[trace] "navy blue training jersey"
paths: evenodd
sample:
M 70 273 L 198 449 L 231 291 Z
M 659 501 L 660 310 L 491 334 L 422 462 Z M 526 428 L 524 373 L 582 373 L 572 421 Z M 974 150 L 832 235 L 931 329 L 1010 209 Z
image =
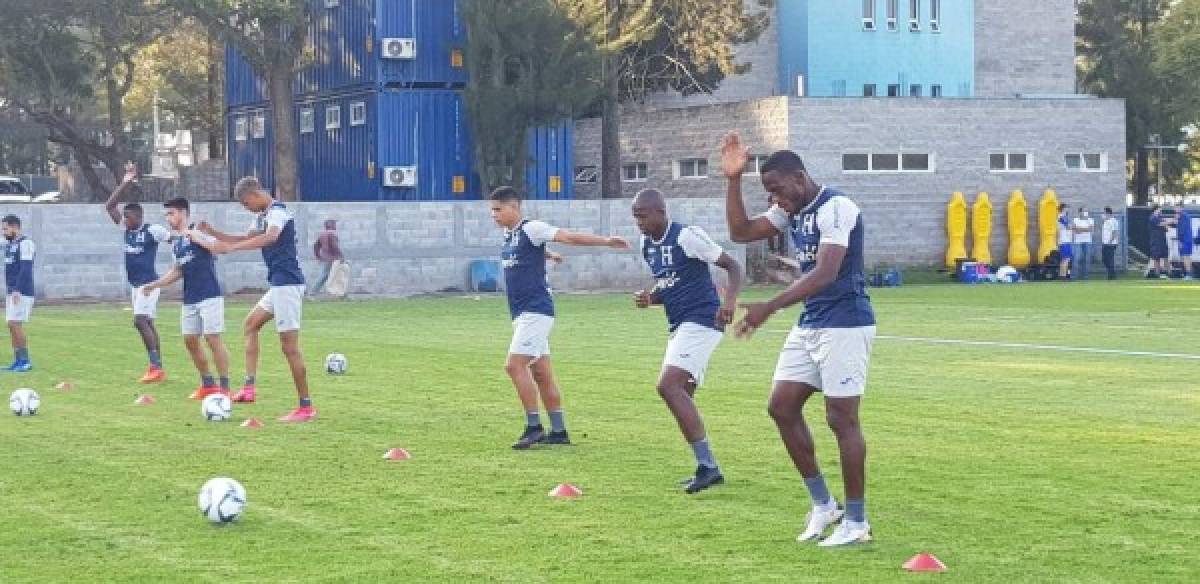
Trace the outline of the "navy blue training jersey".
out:
M 141 287 L 158 279 L 158 274 L 155 266 L 159 242 L 168 238 L 169 234 L 166 229 L 160 226 L 143 223 L 138 229 L 125 231 L 125 263 L 128 282 L 134 287 Z
M 546 274 L 545 244 L 553 239 L 558 230 L 542 222 L 525 219 L 513 229 L 505 231 L 501 255 L 510 314 L 513 319 L 524 313 L 534 313 L 554 317 L 554 307 Z
M 766 215 L 780 231 L 788 230 L 802 271 L 806 274 L 815 268 L 819 244 L 828 243 L 846 247 L 846 252 L 834 281 L 822 290 L 805 300 L 805 311 L 798 322 L 801 328 L 849 328 L 875 325 L 875 318 L 866 287 L 863 247 L 864 241 L 864 230 L 862 218 L 858 208 L 849 198 L 834 189 L 822 188 L 816 199 L 792 218 L 776 205 Z
M 709 268 L 724 252 L 701 229 L 672 222 L 668 227 L 661 241 L 655 241 L 646 235 L 641 238 L 642 256 L 656 279 L 655 294 L 664 306 L 669 328 L 673 333 L 684 321 L 719 330 L 723 329 L 716 322 L 716 314 L 721 304 Z
M 222 291 L 217 274 L 215 257 L 206 249 L 193 243 L 188 237 L 180 235 L 176 237 L 173 243 L 173 253 L 176 262 L 182 271 L 184 291 L 184 304 L 197 304 L 205 300 L 222 296 Z
M 34 247 L 33 241 L 22 234 L 7 243 L 5 250 L 5 270 L 7 294 L 19 293 L 23 296 L 35 297 L 35 291 L 33 273 Z
M 297 238 L 294 218 L 283 203 L 276 201 L 265 211 L 256 216 L 252 230 L 256 232 L 265 232 L 272 227 L 277 227 L 281 230 L 278 239 L 271 245 L 262 248 L 262 256 L 268 270 L 268 281 L 271 286 L 282 286 L 305 285 L 304 276 L 299 264 L 296 239 Z

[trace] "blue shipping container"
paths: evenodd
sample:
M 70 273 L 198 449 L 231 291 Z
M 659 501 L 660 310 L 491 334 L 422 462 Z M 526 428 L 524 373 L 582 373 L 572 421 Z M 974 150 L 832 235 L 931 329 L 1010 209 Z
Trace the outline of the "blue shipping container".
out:
M 296 96 L 312 96 L 386 86 L 409 87 L 461 87 L 467 80 L 464 53 L 466 35 L 457 0 L 340 0 L 336 2 L 310 0 L 313 20 L 309 33 L 309 50 L 314 62 L 297 76 L 293 89 Z M 235 47 L 227 46 L 225 59 L 226 73 L 226 106 L 232 108 L 266 101 L 266 87 Z
M 255 176 L 268 188 L 274 188 L 273 162 L 273 135 L 270 110 L 263 108 L 250 108 L 231 112 L 227 117 L 227 153 L 230 179 L 234 181 L 246 176 Z
M 528 156 L 525 174 L 526 197 L 530 199 L 547 200 L 573 199 L 574 124 L 572 120 L 566 120 L 558 125 L 530 130 L 527 139 Z

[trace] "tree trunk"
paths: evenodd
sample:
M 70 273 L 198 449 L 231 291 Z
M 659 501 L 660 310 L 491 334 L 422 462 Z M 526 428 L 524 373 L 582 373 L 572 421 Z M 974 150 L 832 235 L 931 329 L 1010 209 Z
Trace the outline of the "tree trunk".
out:
M 1134 174 L 1133 178 L 1135 195 L 1134 200 L 1134 205 L 1146 205 L 1149 200 L 1149 168 L 1148 151 L 1144 148 L 1138 148 L 1136 154 Z
M 124 162 L 134 159 L 129 137 L 125 132 L 123 113 L 123 95 L 119 88 L 118 82 L 109 74 L 106 80 L 108 117 L 109 121 L 109 130 L 112 135 L 112 146 L 115 156 L 122 163 L 115 167 L 109 166 L 108 170 L 115 182 L 119 182 Z M 157 154 L 156 149 L 158 136 L 153 136 L 151 157 Z M 110 160 L 102 160 L 108 167 Z
M 296 201 L 301 199 L 298 184 L 298 139 L 295 119 L 293 113 L 292 89 L 293 69 L 289 63 L 282 65 L 276 64 L 269 73 L 269 89 L 272 114 L 274 145 L 273 153 L 274 161 L 275 196 L 281 201 Z
M 209 123 L 207 128 L 209 159 L 218 159 L 223 158 L 224 139 L 223 132 L 217 130 L 224 127 L 223 116 L 219 113 L 222 109 L 218 99 L 218 88 L 220 81 L 219 65 L 214 40 L 215 36 L 210 29 L 210 33 L 207 43 L 207 57 L 208 61 L 207 76 L 207 103 L 209 115 L 207 116 Z M 212 115 L 216 115 L 217 119 L 213 120 Z
M 608 61 L 606 68 L 607 72 L 602 110 L 601 180 L 602 198 L 621 198 L 623 194 L 622 188 L 620 130 L 620 107 L 619 103 L 620 77 L 618 72 L 619 56 L 611 55 L 605 57 Z

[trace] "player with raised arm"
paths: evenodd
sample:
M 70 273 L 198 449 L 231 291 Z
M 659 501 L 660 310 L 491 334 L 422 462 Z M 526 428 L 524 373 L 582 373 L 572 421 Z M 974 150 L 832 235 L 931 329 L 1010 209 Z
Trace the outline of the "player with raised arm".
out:
M 761 166 L 761 181 L 773 204 L 767 212 L 751 219 L 747 214 L 741 192 L 741 179 L 748 161 L 748 152 L 735 133 L 726 137 L 722 150 L 722 170 L 728 180 L 726 215 L 732 240 L 744 243 L 767 239 L 779 233 L 790 233 L 802 274 L 792 285 L 766 302 L 743 305 L 747 311 L 736 329 L 739 336 L 749 336 L 775 313 L 803 301 L 806 310 L 788 336 L 776 366 L 774 384 L 768 407 L 793 463 L 803 477 L 813 504 L 799 541 L 817 540 L 831 524 L 843 518 L 832 534 L 819 542 L 820 547 L 837 546 L 870 541 L 871 531 L 865 513 L 865 468 L 866 446 L 859 420 L 859 405 L 866 386 L 869 357 L 875 333 L 875 316 L 865 287 L 863 247 L 863 221 L 858 207 L 844 194 L 814 182 L 800 157 L 792 151 L 777 151 Z M 817 461 L 813 440 L 802 413 L 807 400 L 816 392 L 824 393 L 827 422 L 837 438 L 845 487 L 846 505 L 844 513 L 826 486 Z
M 525 429 L 512 448 L 522 450 L 539 443 L 552 445 L 571 444 L 563 416 L 560 391 L 551 367 L 549 348 L 549 336 L 554 323 L 555 310 L 547 281 L 546 260 L 555 258 L 544 247 L 550 242 L 579 246 L 599 246 L 628 250 L 629 244 L 621 238 L 571 232 L 522 216 L 520 193 L 510 187 L 500 187 L 491 194 L 489 204 L 493 219 L 504 231 L 504 240 L 501 254 L 508 301 L 514 332 L 504 367 L 516 390 L 526 415 Z M 551 431 L 546 433 L 540 419 L 539 396 L 548 413 L 551 423 Z
M 668 321 L 670 334 L 657 386 L 658 393 L 676 420 L 696 459 L 697 467 L 694 476 L 685 481 L 685 493 L 693 494 L 723 482 L 724 478 L 713 455 L 703 420 L 694 401 L 694 393 L 703 382 L 710 357 L 722 338 L 724 327 L 732 321 L 743 279 L 741 266 L 700 228 L 671 221 L 668 217 L 664 195 L 656 189 L 644 189 L 634 198 L 632 212 L 642 236 L 640 243 L 641 254 L 657 281 L 651 291 L 637 291 L 634 304 L 640 308 L 662 304 Z M 727 271 L 729 284 L 723 304 L 713 281 L 709 265 L 715 265 Z

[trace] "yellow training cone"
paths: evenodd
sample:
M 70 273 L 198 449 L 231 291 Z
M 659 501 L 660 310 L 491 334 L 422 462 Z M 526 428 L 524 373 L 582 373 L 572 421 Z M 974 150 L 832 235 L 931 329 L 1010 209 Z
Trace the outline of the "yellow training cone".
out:
M 972 215 L 972 232 L 973 236 L 972 253 L 972 259 L 982 264 L 992 264 L 992 257 L 990 251 L 990 236 L 992 229 L 992 206 L 987 192 L 980 192 L 973 206 Z
M 1027 204 L 1021 190 L 1014 190 L 1007 205 L 1009 241 L 1008 254 L 1008 263 L 1017 269 L 1024 269 L 1030 265 L 1030 253 L 1027 242 L 1028 218 Z
M 962 192 L 954 192 L 947 206 L 947 233 L 948 243 L 945 261 L 946 267 L 955 268 L 957 260 L 966 259 L 967 255 L 965 244 L 967 221 L 967 205 Z
M 1039 238 L 1038 257 L 1040 263 L 1045 262 L 1051 252 L 1057 249 L 1058 209 L 1059 203 L 1054 189 L 1047 189 L 1039 202 L 1038 209 Z

